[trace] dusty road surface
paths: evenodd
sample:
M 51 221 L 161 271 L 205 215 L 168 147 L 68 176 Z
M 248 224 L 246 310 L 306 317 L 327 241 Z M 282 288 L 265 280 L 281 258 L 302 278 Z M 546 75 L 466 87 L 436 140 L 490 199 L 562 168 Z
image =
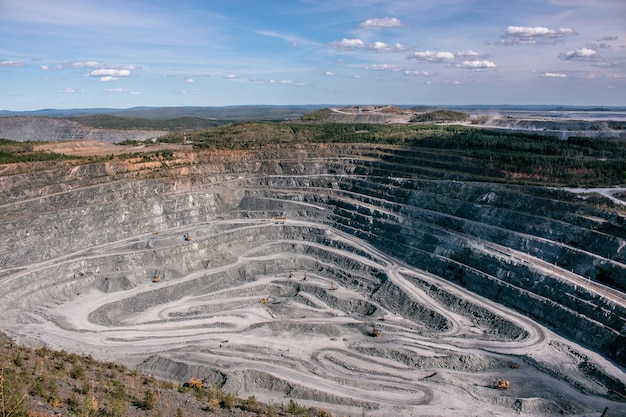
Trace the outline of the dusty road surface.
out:
M 222 159 L 176 169 L 166 179 L 103 169 L 101 179 L 87 184 L 66 181 L 79 175 L 74 167 L 67 170 L 63 185 L 40 192 L 11 188 L 5 177 L 2 225 L 8 238 L 0 253 L 0 308 L 2 329 L 21 342 L 90 354 L 99 359 L 118 361 L 182 383 L 195 376 L 245 398 L 251 395 L 268 402 L 289 402 L 320 406 L 338 415 L 399 416 L 549 416 L 558 415 L 597 416 L 607 406 L 614 415 L 626 415 L 623 368 L 596 349 L 550 330 L 536 318 L 558 308 L 564 321 L 573 313 L 583 324 L 591 320 L 569 307 L 560 309 L 549 296 L 533 295 L 535 315 L 519 313 L 515 302 L 531 293 L 532 283 L 554 281 L 565 299 L 586 306 L 593 301 L 581 301 L 587 292 L 598 293 L 604 286 L 541 258 L 541 254 L 495 239 L 513 230 L 489 222 L 496 197 L 483 190 L 477 195 L 475 206 L 485 207 L 478 234 L 471 230 L 478 221 L 448 225 L 440 220 L 417 221 L 413 200 L 382 199 L 372 176 L 357 175 L 349 164 L 357 157 L 371 165 L 371 153 L 319 163 L 320 148 L 309 154 L 259 162 L 262 158 Z M 622 292 L 606 287 L 607 296 L 594 296 L 594 307 L 606 309 L 607 320 L 619 320 L 626 306 Z M 480 254 L 499 266 L 482 273 L 462 253 Z M 407 239 L 428 227 L 445 238 L 432 250 L 432 236 L 415 243 Z M 530 288 L 513 292 L 513 276 L 523 270 Z M 500 285 L 511 300 L 497 302 L 483 295 Z M 451 277 L 455 270 L 441 265 L 466 265 L 466 285 Z M 485 279 L 485 289 L 470 290 L 470 272 Z M 461 183 L 427 182 L 422 187 L 470 187 Z M 495 389 L 493 383 L 499 379 L 509 380 L 509 389 Z M 419 212 L 425 220 L 435 212 L 422 204 Z M 505 192 L 489 185 L 490 193 Z M 580 251 L 576 256 L 599 256 Z M 428 259 L 417 255 L 430 250 Z

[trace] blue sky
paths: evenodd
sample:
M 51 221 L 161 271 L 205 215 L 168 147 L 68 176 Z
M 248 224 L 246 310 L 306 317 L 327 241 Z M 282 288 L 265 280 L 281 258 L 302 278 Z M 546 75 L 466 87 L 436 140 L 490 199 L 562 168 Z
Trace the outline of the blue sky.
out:
M 247 104 L 519 104 L 626 105 L 626 0 L 393 0 L 122 0 L 0 0 L 0 110 L 32 110 L 46 108 L 130 107 L 137 106 L 213 106 Z

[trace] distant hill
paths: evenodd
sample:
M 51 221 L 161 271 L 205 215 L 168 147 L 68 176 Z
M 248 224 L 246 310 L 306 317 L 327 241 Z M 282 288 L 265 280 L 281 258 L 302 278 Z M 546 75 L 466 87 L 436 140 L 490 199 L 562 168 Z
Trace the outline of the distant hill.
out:
M 48 117 L 78 117 L 98 115 L 109 115 L 130 118 L 153 119 L 172 119 L 188 117 L 217 120 L 240 121 L 258 120 L 271 121 L 291 120 L 299 118 L 303 115 L 324 107 L 323 105 L 291 105 L 281 106 L 259 105 L 247 105 L 242 106 L 198 107 L 137 107 L 126 109 L 100 108 L 84 109 L 45 109 L 33 111 L 0 111 L 0 117 L 19 116 Z

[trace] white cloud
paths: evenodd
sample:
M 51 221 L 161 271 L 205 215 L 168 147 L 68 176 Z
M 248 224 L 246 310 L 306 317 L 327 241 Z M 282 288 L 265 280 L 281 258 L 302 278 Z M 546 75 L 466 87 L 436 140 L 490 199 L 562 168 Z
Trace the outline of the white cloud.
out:
M 41 65 L 40 68 L 44 71 L 48 71 L 49 69 L 50 68 L 46 65 Z
M 473 50 L 468 50 L 466 51 L 460 51 L 456 53 L 456 57 L 457 59 L 468 60 L 474 60 L 485 59 L 489 57 L 489 55 L 487 54 L 482 54 Z
M 502 44 L 533 44 L 553 42 L 555 38 L 560 38 L 570 36 L 577 35 L 576 31 L 570 28 L 564 28 L 552 29 L 544 27 L 508 26 Z
M 473 70 L 480 70 L 496 68 L 497 66 L 494 62 L 486 60 L 473 60 L 469 61 L 465 61 L 457 67 L 465 68 Z
M 130 70 L 126 69 L 99 69 L 91 72 L 89 75 L 95 77 L 112 77 L 117 78 L 130 76 L 131 74 Z
M 238 78 L 238 76 L 234 74 L 230 73 L 231 74 L 226 74 L 224 77 L 224 78 L 229 79 L 234 79 Z
M 368 48 L 375 51 L 380 52 L 394 52 L 407 50 L 405 46 L 399 43 L 397 43 L 393 46 L 391 46 L 385 43 L 380 41 L 377 41 L 372 44 L 368 45 Z
M 60 90 L 58 90 L 59 93 L 70 94 L 75 93 L 76 91 L 75 89 L 71 87 L 67 87 L 67 88 Z
M 404 70 L 404 75 L 418 77 L 428 77 L 433 75 L 433 73 L 425 71 L 418 71 L 406 70 L 405 72 Z
M 325 74 L 325 76 L 333 76 L 336 74 L 331 71 L 326 71 Z
M 119 88 L 111 88 L 109 89 L 105 89 L 104 91 L 111 93 L 125 93 L 133 95 L 137 95 L 141 93 L 139 92 L 134 90 Z
M 53 69 L 58 70 L 68 68 L 80 69 L 85 68 L 101 68 L 104 66 L 95 61 L 82 62 L 72 61 L 68 61 L 57 64 Z
M 364 68 L 368 70 L 381 71 L 391 71 L 393 72 L 402 71 L 402 68 L 398 66 L 394 65 L 386 64 L 372 64 L 367 66 Z
M 546 78 L 567 78 L 567 75 L 562 73 L 555 73 L 547 72 L 545 73 L 540 75 L 541 77 Z
M 455 58 L 454 54 L 450 52 L 437 52 L 428 50 L 426 51 L 418 51 L 409 56 L 408 59 L 414 59 L 428 62 L 437 63 L 441 63 L 450 62 L 454 60 Z
M 365 21 L 359 25 L 360 28 L 371 29 L 380 29 L 403 26 L 403 23 L 399 19 L 395 18 L 386 17 L 381 19 L 369 19 Z
M 291 80 L 287 80 L 283 79 L 284 80 L 279 80 L 278 83 L 283 85 L 300 86 L 305 86 L 308 84 L 305 82 L 300 82 Z
M 561 53 L 559 56 L 562 60 L 594 60 L 599 58 L 599 54 L 596 50 L 584 47 L 574 51 L 572 50 Z
M 378 41 L 377 40 L 374 44 L 370 45 L 370 48 L 373 49 L 377 51 L 388 51 L 391 49 L 386 43 Z
M 352 39 L 344 38 L 341 41 L 332 43 L 334 47 L 341 49 L 354 49 L 361 48 L 365 46 L 365 43 L 360 39 L 356 38 Z
M 189 83 L 194 83 L 196 82 L 195 79 L 191 78 L 189 78 L 184 82 Z
M 0 61 L 0 66 L 15 67 L 20 67 L 24 66 L 24 63 L 22 61 L 12 60 L 6 60 L 1 62 Z
M 101 83 L 102 82 L 111 82 L 118 81 L 119 79 L 119 77 L 113 76 L 104 76 L 100 78 Z

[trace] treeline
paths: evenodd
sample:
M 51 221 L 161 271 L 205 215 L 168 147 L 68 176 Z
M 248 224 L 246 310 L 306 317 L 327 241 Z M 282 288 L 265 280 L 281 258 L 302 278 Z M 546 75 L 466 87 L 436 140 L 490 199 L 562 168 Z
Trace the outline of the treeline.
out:
M 465 113 L 461 112 L 441 109 L 429 112 L 415 114 L 410 120 L 410 122 L 459 122 L 469 120 L 469 115 Z
M 475 164 L 494 170 L 499 170 L 504 178 L 516 183 L 583 186 L 596 186 L 622 184 L 626 183 L 626 141 L 619 139 L 570 137 L 567 141 L 554 137 L 503 131 L 497 131 L 457 125 L 417 124 L 400 124 L 320 123 L 299 121 L 290 123 L 253 122 L 231 124 L 207 130 L 192 132 L 186 136 L 197 148 L 220 149 L 248 149 L 270 144 L 319 143 L 359 143 L 396 145 L 429 150 L 437 154 L 469 158 Z M 178 142 L 182 140 L 181 134 L 172 134 L 161 139 L 167 142 Z
M 18 142 L 0 138 L 0 164 L 4 164 L 24 162 L 51 161 L 56 161 L 70 159 L 77 159 L 78 157 L 62 154 L 50 152 L 43 152 L 34 150 L 33 142 Z
M 233 120 L 217 120 L 195 117 L 182 117 L 171 119 L 151 119 L 122 117 L 105 114 L 97 114 L 88 116 L 70 117 L 68 119 L 89 127 L 105 129 L 140 130 L 157 130 L 176 131 L 205 129 L 230 123 Z

